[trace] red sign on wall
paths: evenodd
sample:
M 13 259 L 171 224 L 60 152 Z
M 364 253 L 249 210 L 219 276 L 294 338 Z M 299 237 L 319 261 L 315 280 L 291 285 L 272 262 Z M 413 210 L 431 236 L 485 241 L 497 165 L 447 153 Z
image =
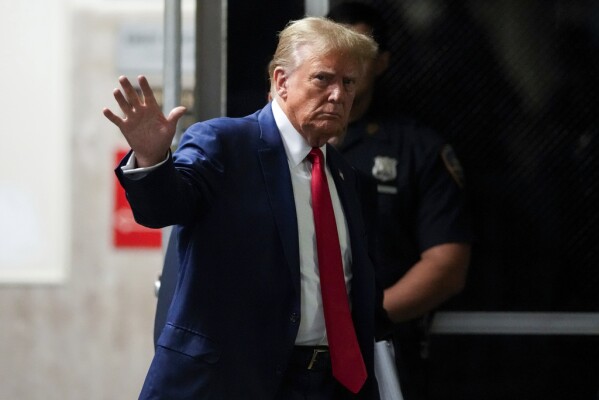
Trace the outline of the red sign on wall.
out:
M 114 179 L 114 190 L 115 196 L 114 200 L 113 221 L 113 242 L 115 247 L 120 248 L 160 248 L 162 245 L 162 233 L 160 229 L 153 229 L 142 226 L 135 222 L 132 211 L 126 198 L 125 191 L 120 185 L 116 176 Z M 115 159 L 116 165 L 127 154 L 128 150 L 116 150 Z

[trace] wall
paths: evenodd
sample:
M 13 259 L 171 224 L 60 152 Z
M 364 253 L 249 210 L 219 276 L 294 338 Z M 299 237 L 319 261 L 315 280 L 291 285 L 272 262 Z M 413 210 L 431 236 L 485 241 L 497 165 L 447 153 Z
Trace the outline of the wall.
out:
M 36 0 L 29 2 L 0 2 L 0 34 L 4 41 L 0 49 L 0 85 L 3 94 L 0 100 L 0 110 L 5 113 L 0 138 L 4 151 L 0 173 L 0 282 L 36 282 L 55 283 L 63 280 L 67 272 L 68 256 L 68 182 L 66 178 L 67 160 L 67 138 L 68 114 L 62 112 L 67 101 L 65 80 L 68 58 L 55 55 L 66 55 L 67 42 L 65 25 L 66 15 L 60 1 L 51 3 Z M 39 179 L 40 171 L 39 166 L 43 166 L 43 179 Z
M 102 115 L 103 106 L 116 107 L 111 94 L 120 72 L 116 62 L 118 32 L 123 23 L 150 23 L 160 27 L 162 23 L 162 1 L 91 1 L 41 0 L 25 2 L 10 2 L 2 0 L 0 4 L 1 47 L 14 49 L 13 57 L 24 57 L 21 69 L 9 67 L 4 53 L 1 71 L 3 120 L 14 123 L 2 131 L 10 131 L 8 147 L 3 146 L 2 169 L 13 168 L 15 180 L 31 181 L 48 188 L 40 197 L 56 206 L 51 210 L 58 226 L 44 235 L 44 240 L 64 246 L 66 254 L 59 267 L 65 275 L 51 283 L 0 283 L 0 399 L 36 400 L 129 399 L 137 397 L 153 353 L 152 335 L 154 311 L 156 303 L 153 284 L 162 264 L 162 249 L 115 249 L 112 240 L 113 174 L 115 151 L 126 146 L 119 132 Z M 9 32 L 12 26 L 16 32 L 26 32 L 32 40 L 25 42 Z M 24 164 L 35 167 L 32 172 L 23 173 Z M 160 84 L 159 77 L 152 76 L 152 82 Z M 7 144 L 7 135 L 1 138 Z

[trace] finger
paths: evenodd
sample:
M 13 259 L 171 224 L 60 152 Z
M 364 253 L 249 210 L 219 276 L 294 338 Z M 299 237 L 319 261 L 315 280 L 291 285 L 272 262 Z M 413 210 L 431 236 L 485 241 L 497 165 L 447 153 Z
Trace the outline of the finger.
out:
M 152 89 L 146 77 L 142 75 L 138 76 L 138 80 L 144 99 L 146 105 L 159 108 L 159 106 L 156 100 Z
M 142 103 L 135 89 L 130 82 L 124 75 L 119 78 L 119 82 L 121 85 L 125 94 L 127 101 L 132 107 L 139 107 Z
M 114 114 L 110 109 L 104 107 L 103 111 L 103 115 L 113 123 L 120 129 L 123 123 L 123 119 L 119 117 Z
M 127 101 L 122 93 L 119 89 L 115 89 L 113 92 L 114 97 L 122 111 L 127 115 L 132 111 L 132 107 Z
M 185 114 L 186 110 L 186 108 L 182 106 L 180 106 L 175 108 L 168 114 L 167 121 L 168 123 L 170 128 L 174 131 L 176 131 L 177 124 L 180 118 Z
M 184 115 L 187 109 L 183 106 L 179 106 L 179 107 L 174 108 L 169 114 L 167 118 L 168 122 L 172 124 L 176 124 L 180 118 Z

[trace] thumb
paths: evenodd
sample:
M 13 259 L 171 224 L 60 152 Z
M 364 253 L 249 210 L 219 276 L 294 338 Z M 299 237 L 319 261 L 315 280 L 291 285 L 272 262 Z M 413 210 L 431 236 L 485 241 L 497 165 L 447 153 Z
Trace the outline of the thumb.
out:
M 187 109 L 183 106 L 179 106 L 175 108 L 168 114 L 167 120 L 169 124 L 176 125 L 176 124 L 180 118 L 184 115 Z

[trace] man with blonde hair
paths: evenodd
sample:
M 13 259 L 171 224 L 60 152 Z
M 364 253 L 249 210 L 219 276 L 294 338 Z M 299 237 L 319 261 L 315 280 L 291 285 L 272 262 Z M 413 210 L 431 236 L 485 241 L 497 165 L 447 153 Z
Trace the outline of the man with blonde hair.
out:
M 176 292 L 140 397 L 144 399 L 292 400 L 297 399 L 379 399 L 373 368 L 374 315 L 382 310 L 382 294 L 375 288 L 373 270 L 367 253 L 354 172 L 327 142 L 345 131 L 357 83 L 362 79 L 365 64 L 376 55 L 376 44 L 369 38 L 323 18 L 307 18 L 291 22 L 280 34 L 279 46 L 269 67 L 272 101 L 252 115 L 241 118 L 219 118 L 192 125 L 183 136 L 178 149 L 172 156 L 168 150 L 179 118 L 184 114 L 184 107 L 176 107 L 167 117 L 162 114 L 146 78 L 139 76 L 140 96 L 125 76 L 119 79 L 122 88 L 113 92 L 124 117 L 119 117 L 107 108 L 103 114 L 120 129 L 132 149 L 115 170 L 139 223 L 156 228 L 177 224 L 180 266 Z

